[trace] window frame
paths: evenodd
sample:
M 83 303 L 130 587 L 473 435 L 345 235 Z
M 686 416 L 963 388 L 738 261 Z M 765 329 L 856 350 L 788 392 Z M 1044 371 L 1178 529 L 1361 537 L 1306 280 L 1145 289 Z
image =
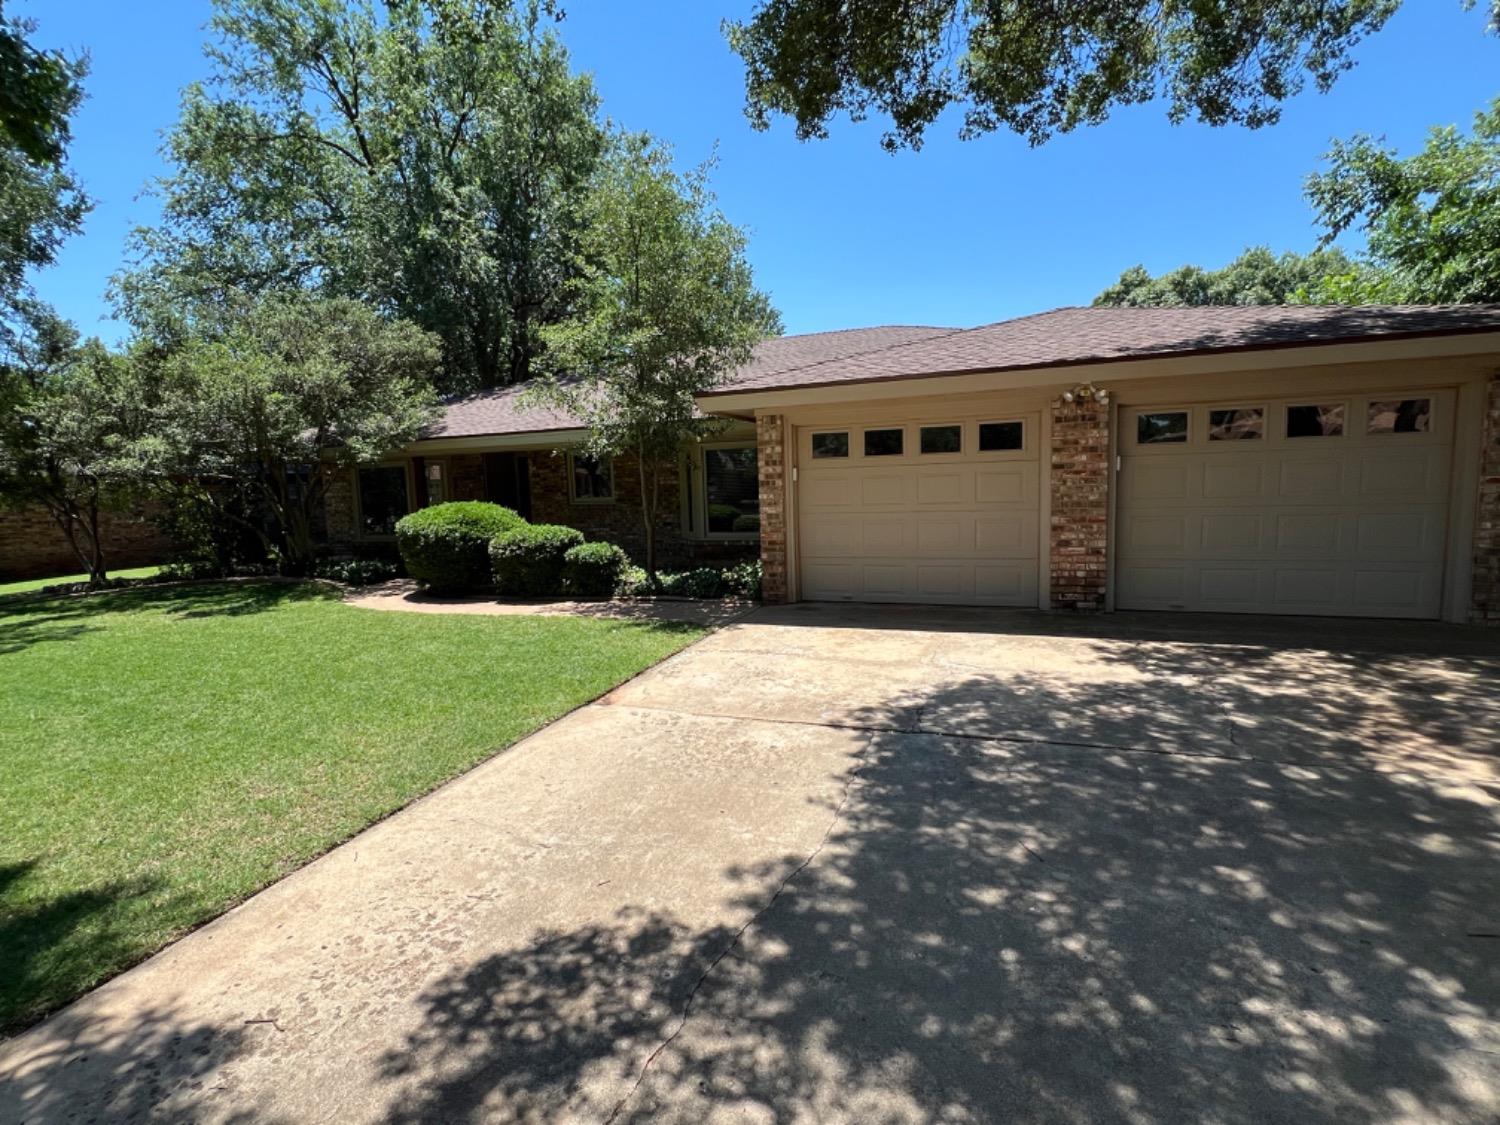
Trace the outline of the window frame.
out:
M 759 542 L 760 531 L 724 532 L 710 530 L 708 517 L 707 452 L 715 450 L 750 450 L 755 456 L 758 488 L 759 472 L 758 441 L 752 436 L 744 438 L 702 442 L 695 444 L 690 453 L 687 466 L 689 478 L 683 503 L 683 530 L 685 537 L 701 541 Z M 846 458 L 825 458 L 835 462 Z
M 1279 435 L 1280 440 L 1295 443 L 1333 439 L 1347 439 L 1351 437 L 1351 420 L 1355 414 L 1351 399 L 1331 396 L 1320 402 L 1318 398 L 1292 400 L 1284 402 L 1280 414 L 1281 429 Z M 1324 433 L 1318 434 L 1310 433 L 1295 435 L 1291 432 L 1291 410 L 1299 408 L 1323 408 L 1336 406 L 1342 410 L 1340 431 L 1335 434 Z
M 1249 402 L 1241 404 L 1209 404 L 1203 407 L 1203 423 L 1202 444 L 1208 447 L 1238 446 L 1247 441 L 1265 444 L 1272 438 L 1273 413 L 1268 403 L 1262 402 Z M 1260 430 L 1252 437 L 1214 438 L 1213 413 L 1226 411 L 1260 411 Z
M 874 460 L 903 459 L 911 456 L 911 444 L 907 440 L 907 426 L 903 424 L 883 424 L 873 423 L 860 426 L 858 430 L 861 439 L 859 445 L 859 457 L 861 461 Z M 868 438 L 871 433 L 896 433 L 900 435 L 900 450 L 896 452 L 871 454 L 868 449 Z
M 853 429 L 847 428 L 827 428 L 810 430 L 808 447 L 809 459 L 815 461 L 847 461 L 852 459 L 854 446 L 852 440 Z M 816 447 L 816 437 L 839 435 L 844 437 L 844 451 L 840 454 L 832 454 L 818 455 Z
M 1382 396 L 1371 396 L 1363 400 L 1363 414 L 1364 419 L 1362 438 L 1381 440 L 1394 437 L 1405 439 L 1427 436 L 1434 432 L 1434 418 L 1437 412 L 1437 395 L 1430 393 L 1411 393 L 1407 397 L 1393 398 Z M 1407 401 L 1425 401 L 1427 405 L 1426 421 L 1428 426 L 1424 429 L 1402 430 L 1393 428 L 1389 430 L 1376 430 L 1370 428 L 1370 412 L 1376 403 L 1405 402 Z M 1348 430 L 1347 422 L 1344 430 Z
M 410 459 L 386 460 L 354 466 L 353 494 L 354 536 L 358 540 L 376 542 L 394 542 L 395 533 L 373 533 L 365 531 L 364 507 L 359 473 L 368 469 L 402 469 L 406 498 L 406 515 L 416 510 L 411 503 L 415 492 L 413 467 Z
M 1182 446 L 1196 444 L 1194 440 L 1197 427 L 1194 423 L 1194 416 L 1198 409 L 1192 406 L 1137 407 L 1132 416 L 1134 424 L 1130 436 L 1132 446 L 1136 448 L 1152 448 L 1168 446 Z M 1141 441 L 1141 423 L 1149 416 L 1181 415 L 1185 420 L 1185 427 L 1180 438 L 1174 438 L 1170 440 Z
M 926 460 L 937 458 L 960 458 L 964 456 L 967 443 L 965 433 L 966 427 L 962 421 L 955 422 L 938 422 L 916 423 L 917 435 L 915 455 L 921 459 Z M 928 430 L 956 430 L 958 434 L 958 449 L 948 450 L 928 452 L 922 448 L 924 432 Z
M 1026 454 L 1032 440 L 1032 427 L 1025 417 L 984 417 L 974 422 L 974 441 L 973 456 L 994 458 L 999 457 L 1013 457 Z M 984 449 L 982 443 L 982 428 L 987 425 L 1019 425 L 1021 429 L 1021 443 L 1019 447 L 1007 449 Z
M 593 506 L 608 505 L 616 503 L 617 488 L 614 470 L 614 457 L 595 458 L 597 464 L 607 469 L 609 484 L 609 495 L 605 497 L 591 496 L 579 496 L 577 492 L 577 477 L 575 465 L 578 458 L 590 459 L 585 455 L 569 450 L 567 458 L 567 471 L 569 502 L 574 505 Z

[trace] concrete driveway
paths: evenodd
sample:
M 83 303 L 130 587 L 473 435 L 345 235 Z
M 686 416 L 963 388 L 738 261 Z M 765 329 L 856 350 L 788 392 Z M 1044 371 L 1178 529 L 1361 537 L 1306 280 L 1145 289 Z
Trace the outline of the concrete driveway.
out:
M 1025 613 L 800 606 L 758 611 L 368 832 L 0 1049 L 0 1121 L 888 1121 L 1479 1121 L 1500 1115 L 1500 635 L 1437 626 L 1133 615 L 1080 620 Z

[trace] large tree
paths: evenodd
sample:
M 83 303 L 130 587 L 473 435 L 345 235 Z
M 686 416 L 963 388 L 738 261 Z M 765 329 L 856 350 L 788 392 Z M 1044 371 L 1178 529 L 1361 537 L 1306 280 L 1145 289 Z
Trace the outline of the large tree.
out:
M 707 164 L 684 174 L 673 169 L 670 152 L 644 135 L 622 136 L 597 176 L 585 214 L 582 273 L 573 287 L 579 311 L 569 320 L 545 329 L 551 372 L 536 394 L 570 409 L 587 423 L 587 451 L 599 457 L 630 453 L 637 459 L 647 572 L 655 577 L 655 538 L 662 502 L 661 481 L 678 456 L 683 442 L 716 424 L 697 413 L 693 396 L 718 384 L 749 358 L 754 344 L 782 329 L 767 296 L 755 287 L 745 252 L 746 235 L 719 212 L 709 185 Z
M 8 20 L 0 8 L 0 364 L 22 347 L 35 309 L 28 282 L 29 272 L 51 264 L 64 238 L 78 231 L 89 206 L 87 199 L 63 163 L 70 134 L 68 121 L 82 99 L 81 79 L 86 72 L 86 61 L 36 49 L 27 38 L 36 30 L 33 22 Z
M 1288 252 L 1277 256 L 1266 247 L 1253 247 L 1221 269 L 1213 270 L 1189 264 L 1154 277 L 1140 264 L 1124 271 L 1118 281 L 1094 298 L 1093 305 L 1110 306 L 1277 305 L 1304 302 L 1323 292 L 1329 280 L 1346 278 L 1357 269 L 1347 255 L 1337 248 L 1319 249 L 1304 255 Z
M 830 119 L 843 111 L 858 121 L 873 112 L 889 119 L 886 147 L 919 146 L 926 129 L 949 106 L 962 107 L 964 138 L 1006 128 L 1034 143 L 1105 119 L 1113 107 L 1166 97 L 1170 119 L 1257 127 L 1277 121 L 1280 104 L 1310 83 L 1325 91 L 1351 63 L 1350 50 L 1366 35 L 1380 28 L 1399 5 L 1399 0 L 1196 0 L 1190 4 L 1169 0 L 1072 0 L 1063 4 L 1023 0 L 890 0 L 856 3 L 843 0 L 759 0 L 748 22 L 726 22 L 726 34 L 747 67 L 747 114 L 762 129 L 774 114 L 789 115 L 800 138 L 825 137 Z
M 1351 229 L 1360 229 L 1368 240 L 1360 268 L 1326 289 L 1334 298 L 1362 302 L 1500 302 L 1500 102 L 1500 98 L 1476 115 L 1472 134 L 1466 137 L 1453 126 L 1432 129 L 1421 152 L 1404 158 L 1377 139 L 1362 135 L 1337 144 L 1327 156 L 1328 167 L 1308 180 L 1308 196 L 1325 231 L 1324 244 Z
M 116 286 L 128 317 L 163 338 L 192 330 L 190 321 L 240 292 L 299 286 L 365 300 L 433 332 L 442 341 L 444 390 L 503 384 L 526 378 L 539 347 L 539 329 L 568 313 L 565 296 L 576 249 L 580 204 L 604 140 L 590 80 L 570 72 L 567 54 L 548 23 L 550 4 L 494 0 L 361 0 L 215 0 L 212 80 L 189 88 L 166 150 L 177 171 L 159 184 L 164 218 L 160 227 L 137 232 L 138 264 Z
M 43 509 L 51 516 L 94 585 L 107 578 L 107 556 L 100 523 L 103 512 L 125 507 L 135 494 L 135 445 L 145 426 L 144 401 L 129 364 L 95 340 L 80 345 L 76 330 L 43 305 L 30 299 L 19 305 L 20 326 L 13 336 L 10 357 L 0 368 L 0 505 Z
M 205 505 L 259 537 L 284 574 L 306 574 L 313 560 L 315 532 L 329 483 L 350 466 L 376 459 L 412 440 L 436 414 L 436 398 L 429 382 L 439 367 L 439 346 L 433 337 L 407 322 L 390 322 L 357 301 L 290 292 L 241 299 L 211 332 L 187 339 L 161 354 L 148 342 L 138 343 L 134 359 L 148 374 L 152 419 L 134 453 L 151 490 L 170 506 Z M 267 523 L 246 514 L 247 494 L 251 510 L 269 517 Z

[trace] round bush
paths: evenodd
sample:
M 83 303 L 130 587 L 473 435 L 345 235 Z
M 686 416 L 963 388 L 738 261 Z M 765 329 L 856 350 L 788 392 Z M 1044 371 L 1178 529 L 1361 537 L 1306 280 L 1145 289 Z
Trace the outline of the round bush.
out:
M 558 525 L 525 525 L 498 535 L 490 544 L 489 553 L 496 588 L 503 594 L 515 596 L 552 596 L 562 592 L 564 557 L 570 550 L 584 543 L 584 535 L 575 529 Z
M 622 549 L 613 544 L 602 542 L 589 542 L 573 547 L 565 553 L 563 568 L 563 590 L 570 594 L 586 597 L 610 597 L 623 585 L 630 564 L 629 559 Z
M 488 550 L 491 540 L 499 534 L 528 525 L 516 512 L 493 503 L 472 501 L 444 503 L 421 509 L 402 518 L 396 525 L 397 546 L 408 574 L 434 593 L 447 594 L 464 593 L 487 589 L 492 582 Z

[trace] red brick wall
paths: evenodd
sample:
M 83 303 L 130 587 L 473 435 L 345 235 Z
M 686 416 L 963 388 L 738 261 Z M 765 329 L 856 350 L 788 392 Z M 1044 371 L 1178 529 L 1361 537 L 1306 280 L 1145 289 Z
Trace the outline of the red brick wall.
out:
M 789 571 L 786 498 L 786 467 L 783 418 L 780 414 L 757 417 L 757 440 L 760 501 L 760 541 L 763 600 L 769 604 L 785 603 L 789 596 Z
M 18 511 L 0 509 L 0 581 L 72 575 L 82 572 L 81 564 L 52 517 L 43 508 L 29 508 Z M 174 543 L 145 514 L 105 513 L 101 520 L 101 533 L 104 541 L 106 566 L 111 570 L 156 564 L 168 561 L 174 552 Z
M 1500 627 L 1500 373 L 1489 381 L 1481 456 L 1479 499 L 1475 531 L 1471 618 L 1474 623 Z
M 1051 605 L 1056 609 L 1101 610 L 1105 607 L 1108 568 L 1109 438 L 1109 406 L 1088 399 L 1068 403 L 1059 398 L 1053 402 L 1050 477 L 1051 510 L 1050 549 Z

